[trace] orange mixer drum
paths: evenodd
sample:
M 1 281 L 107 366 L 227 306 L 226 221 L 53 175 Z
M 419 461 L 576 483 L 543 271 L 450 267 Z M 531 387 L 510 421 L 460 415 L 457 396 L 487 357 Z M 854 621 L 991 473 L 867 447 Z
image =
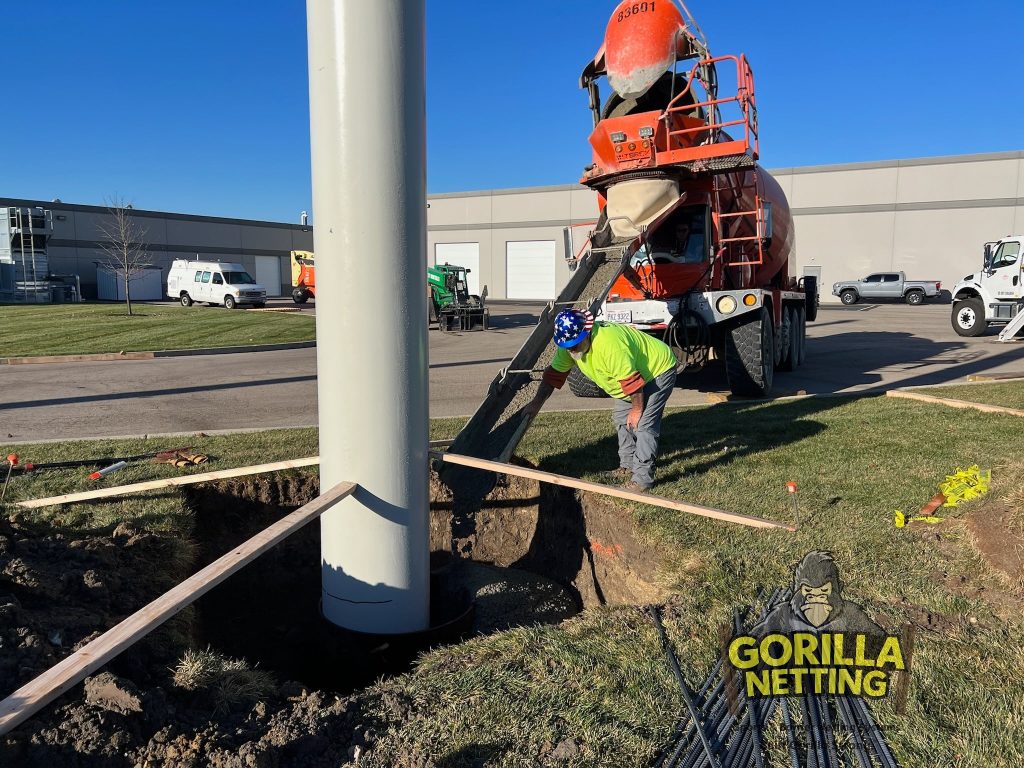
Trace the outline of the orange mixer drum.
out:
M 647 0 L 641 3 L 625 0 L 613 11 L 606 30 L 604 49 L 606 70 L 609 84 L 614 91 L 624 98 L 634 98 L 644 94 L 666 71 L 670 70 L 675 61 L 692 55 L 688 36 L 683 33 L 686 27 L 682 14 L 671 0 Z

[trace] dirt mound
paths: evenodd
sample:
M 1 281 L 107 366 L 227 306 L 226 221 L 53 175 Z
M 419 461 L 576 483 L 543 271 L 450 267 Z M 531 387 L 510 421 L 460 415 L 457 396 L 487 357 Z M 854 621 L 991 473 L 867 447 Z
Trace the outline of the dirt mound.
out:
M 105 534 L 86 534 L 28 522 L 16 515 L 0 523 L 0 691 L 11 692 L 183 579 L 189 550 L 177 539 L 136 530 L 126 523 Z M 174 659 L 163 651 L 170 637 L 181 632 L 186 619 L 181 618 L 117 661 L 118 667 L 138 674 L 148 669 L 151 661 L 158 663 Z

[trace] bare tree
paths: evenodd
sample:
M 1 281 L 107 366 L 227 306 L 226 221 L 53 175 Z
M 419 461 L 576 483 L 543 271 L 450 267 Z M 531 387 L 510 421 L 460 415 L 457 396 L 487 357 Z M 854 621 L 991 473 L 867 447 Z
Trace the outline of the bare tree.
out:
M 147 232 L 133 217 L 132 205 L 117 195 L 105 201 L 109 216 L 98 225 L 98 230 L 105 240 L 98 245 L 104 254 L 102 264 L 123 278 L 128 315 L 133 315 L 130 292 L 131 279 L 150 266 L 148 248 L 146 241 Z

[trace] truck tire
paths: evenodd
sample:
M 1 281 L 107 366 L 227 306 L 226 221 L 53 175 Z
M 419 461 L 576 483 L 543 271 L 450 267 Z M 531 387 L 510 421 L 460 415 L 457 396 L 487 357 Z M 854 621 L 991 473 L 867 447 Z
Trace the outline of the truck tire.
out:
M 919 290 L 910 290 L 905 297 L 905 301 L 908 305 L 915 306 L 919 306 L 925 302 L 925 295 L 923 291 Z
M 191 307 L 193 303 L 193 300 L 187 292 L 182 292 L 179 299 L 180 302 L 183 307 Z
M 763 306 L 759 313 L 752 313 L 741 320 L 740 324 L 727 331 L 725 338 L 725 357 L 727 376 L 732 393 L 739 396 L 758 397 L 767 397 L 772 389 L 774 374 L 774 333 L 770 314 Z
M 783 331 L 781 335 L 783 347 L 781 358 L 782 358 L 777 370 L 788 372 L 796 369 L 798 362 L 798 338 L 796 334 L 797 312 L 794 306 L 785 306 L 783 312 Z
M 819 303 L 819 290 L 817 277 L 811 276 L 804 276 L 805 303 L 805 315 L 808 322 L 814 322 L 817 318 Z
M 796 308 L 796 336 L 797 342 L 796 347 L 797 357 L 796 362 L 794 367 L 798 367 L 804 364 L 806 357 L 806 314 L 805 307 L 801 306 Z
M 570 390 L 575 396 L 583 398 L 596 398 L 609 396 L 604 391 L 588 378 L 577 368 L 573 368 L 570 372 L 567 381 Z
M 300 305 L 307 303 L 309 296 L 308 292 L 300 288 L 295 288 L 292 292 L 292 298 L 293 302 Z
M 229 310 L 232 310 L 236 308 L 236 302 L 234 298 L 230 295 L 226 295 L 223 302 L 224 307 Z
M 859 299 L 857 292 L 851 289 L 841 291 L 840 295 L 840 299 L 843 304 L 849 306 L 855 304 Z
M 979 298 L 973 297 L 954 303 L 951 318 L 952 325 L 957 334 L 963 337 L 975 337 L 983 335 L 988 330 L 988 323 L 985 318 L 985 307 L 983 301 Z

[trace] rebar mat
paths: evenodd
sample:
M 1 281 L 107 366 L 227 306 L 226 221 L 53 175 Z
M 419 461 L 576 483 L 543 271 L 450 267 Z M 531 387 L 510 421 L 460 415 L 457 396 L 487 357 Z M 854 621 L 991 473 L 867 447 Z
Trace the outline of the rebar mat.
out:
M 691 696 L 699 713 L 699 723 L 685 715 L 652 768 L 704 768 L 711 766 L 726 768 L 763 768 L 768 765 L 786 764 L 794 768 L 830 768 L 843 766 L 900 768 L 864 699 L 858 696 L 811 694 L 796 696 L 747 699 L 740 685 L 728 690 L 723 662 L 719 658 L 697 694 L 691 694 L 683 680 L 684 696 Z M 760 614 L 762 619 L 773 606 L 790 598 L 789 591 L 777 590 L 766 602 Z M 666 635 L 661 638 L 670 662 L 676 657 Z M 738 612 L 734 622 L 737 633 L 744 633 Z M 744 613 L 753 617 L 753 610 Z

